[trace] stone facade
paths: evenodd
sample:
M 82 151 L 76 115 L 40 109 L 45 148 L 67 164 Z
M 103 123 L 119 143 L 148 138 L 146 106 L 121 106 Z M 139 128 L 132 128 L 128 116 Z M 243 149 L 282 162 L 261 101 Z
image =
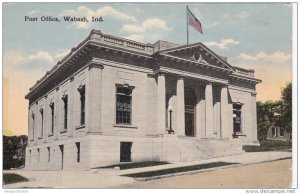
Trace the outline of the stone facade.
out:
M 28 133 L 29 139 L 26 151 L 26 168 L 34 170 L 63 170 L 86 169 L 113 164 L 125 161 L 193 161 L 213 157 L 235 154 L 242 152 L 242 145 L 257 144 L 256 101 L 256 84 L 261 81 L 254 77 L 254 71 L 231 66 L 224 58 L 219 56 L 201 43 L 186 45 L 178 45 L 160 40 L 154 44 L 145 44 L 120 38 L 105 34 L 98 30 L 93 30 L 88 37 L 76 46 L 32 87 L 26 97 L 29 101 L 29 129 Z

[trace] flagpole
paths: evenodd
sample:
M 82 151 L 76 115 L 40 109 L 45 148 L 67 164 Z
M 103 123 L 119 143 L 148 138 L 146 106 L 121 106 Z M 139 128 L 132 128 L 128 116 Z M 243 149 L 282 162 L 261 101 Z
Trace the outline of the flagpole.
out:
M 188 25 L 188 19 L 187 15 L 188 11 L 187 13 L 188 9 L 188 4 L 186 7 L 186 17 L 187 31 L 187 46 L 189 43 L 189 38 Z

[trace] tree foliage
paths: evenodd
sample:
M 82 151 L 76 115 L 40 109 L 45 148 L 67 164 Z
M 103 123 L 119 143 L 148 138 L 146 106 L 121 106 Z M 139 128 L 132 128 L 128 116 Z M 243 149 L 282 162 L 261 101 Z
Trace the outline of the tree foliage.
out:
M 281 100 L 277 101 L 275 101 L 257 102 L 257 111 L 258 133 L 258 139 L 266 139 L 267 133 L 268 130 L 271 125 L 275 125 L 287 129 L 290 133 L 292 130 L 292 85 L 293 84 L 289 83 L 282 89 L 281 96 Z
M 20 136 L 3 136 L 3 169 L 9 169 L 13 167 L 17 167 L 23 165 L 25 161 L 24 162 L 25 158 L 24 159 L 17 158 L 19 159 L 14 158 L 17 154 L 18 145 L 20 145 L 22 139 L 22 142 L 26 142 L 27 141 L 27 137 L 26 135 L 22 135 Z
M 282 122 L 287 130 L 291 132 L 292 130 L 292 84 L 290 83 L 288 84 L 287 84 L 285 88 L 283 88 L 281 95 L 281 99 L 283 103 L 282 112 L 282 118 L 283 116 Z

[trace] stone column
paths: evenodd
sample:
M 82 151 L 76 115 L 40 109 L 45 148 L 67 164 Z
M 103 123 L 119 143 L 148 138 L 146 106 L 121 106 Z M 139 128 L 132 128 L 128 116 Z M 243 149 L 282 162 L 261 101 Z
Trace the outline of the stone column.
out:
M 221 120 L 220 136 L 218 137 L 222 138 L 226 138 L 229 137 L 229 128 L 228 130 L 229 125 L 228 122 L 230 122 L 228 112 L 228 90 L 227 86 L 223 86 L 221 89 L 221 99 L 220 97 L 221 107 L 220 111 L 221 119 Z
M 206 137 L 214 137 L 213 132 L 213 120 L 214 122 L 213 115 L 213 98 L 212 87 L 212 83 L 207 83 L 206 87 L 205 88 L 205 111 L 206 117 L 205 121 L 206 125 L 205 130 L 206 133 L 205 134 Z
M 88 133 L 101 133 L 101 103 L 102 97 L 101 99 L 102 93 L 102 73 L 103 65 L 101 64 L 95 63 L 91 63 L 88 68 L 89 68 L 89 78 L 88 82 L 89 86 L 88 103 L 89 108 L 88 109 L 89 112 L 88 117 Z
M 157 82 L 158 85 L 157 90 L 157 134 L 165 134 L 166 128 L 166 99 L 165 80 L 165 75 L 161 73 L 159 75 L 158 73 Z
M 196 137 L 204 138 L 205 136 L 205 94 L 203 84 L 199 84 L 198 94 L 197 99 L 198 102 L 196 106 Z
M 185 110 L 184 93 L 184 78 L 180 77 L 177 81 L 176 94 L 176 117 L 177 123 L 176 125 L 177 129 L 176 133 L 179 135 L 185 136 Z
M 253 142 L 257 142 L 257 111 L 256 98 L 256 94 L 251 94 L 251 98 L 252 112 L 252 140 Z
M 218 86 L 217 86 L 213 88 L 213 103 L 214 119 L 214 128 L 213 133 L 219 138 L 221 138 L 221 132 L 220 134 L 221 128 L 221 115 L 220 98 L 221 88 Z

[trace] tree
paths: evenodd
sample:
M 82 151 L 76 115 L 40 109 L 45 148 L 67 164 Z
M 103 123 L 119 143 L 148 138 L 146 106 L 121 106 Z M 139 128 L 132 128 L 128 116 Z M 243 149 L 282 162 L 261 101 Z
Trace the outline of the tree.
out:
M 285 128 L 290 132 L 292 131 L 292 83 L 288 83 L 282 90 L 281 94 L 282 106 L 282 123 Z
M 277 103 L 275 102 L 269 101 L 267 101 L 263 103 L 261 102 L 257 102 L 257 112 L 258 130 L 258 138 L 259 140 L 266 139 L 267 135 L 267 132 L 269 128 L 274 122 L 275 118 L 274 117 L 274 107 L 276 107 Z
M 293 84 L 289 83 L 282 89 L 281 94 L 281 100 L 277 101 L 275 101 L 257 102 L 257 112 L 258 132 L 258 136 L 259 140 L 264 139 L 266 138 L 268 130 L 271 125 L 282 127 L 286 129 L 290 132 L 292 131 L 292 85 Z
M 9 169 L 13 167 L 18 167 L 24 164 L 25 162 L 25 158 L 19 159 L 15 159 L 14 156 L 16 156 L 18 147 L 21 143 L 21 142 L 26 143 L 27 141 L 27 137 L 26 135 L 23 135 L 19 136 L 3 136 L 3 169 Z

